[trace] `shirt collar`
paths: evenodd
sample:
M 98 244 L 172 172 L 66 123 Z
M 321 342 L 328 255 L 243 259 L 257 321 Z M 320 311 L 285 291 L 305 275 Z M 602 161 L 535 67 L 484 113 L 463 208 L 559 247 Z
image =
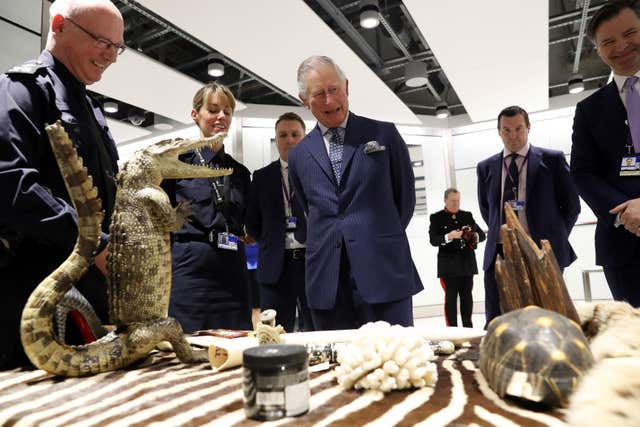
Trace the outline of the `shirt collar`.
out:
M 524 147 L 520 149 L 517 153 L 519 156 L 524 157 L 526 156 L 530 148 L 530 144 L 531 143 L 527 142 Z M 505 158 L 513 153 L 505 147 L 503 150 L 503 157 Z
M 281 171 L 283 171 L 288 168 L 288 162 L 283 160 L 284 159 L 279 158 L 280 165 L 281 167 Z
M 57 76 L 62 80 L 64 84 L 73 89 L 78 90 L 83 93 L 86 91 L 86 86 L 77 79 L 62 62 L 60 62 L 49 50 L 44 50 L 39 57 L 38 60 L 51 67 Z
M 626 79 L 631 76 L 624 76 L 613 73 L 613 78 L 617 86 L 620 93 L 624 92 L 624 86 Z M 640 70 L 633 75 L 639 77 L 640 77 Z
M 318 121 L 318 125 L 321 131 L 322 135 L 325 135 L 329 129 L 329 128 L 323 125 L 319 122 Z M 349 118 L 350 113 L 348 112 L 346 117 L 344 121 L 338 126 L 339 128 L 346 129 L 346 125 Z

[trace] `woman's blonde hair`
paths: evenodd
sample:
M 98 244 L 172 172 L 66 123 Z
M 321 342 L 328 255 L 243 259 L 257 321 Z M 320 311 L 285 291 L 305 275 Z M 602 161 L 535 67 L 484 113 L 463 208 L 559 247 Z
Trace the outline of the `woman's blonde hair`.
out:
M 229 88 L 222 84 L 215 82 L 210 82 L 198 90 L 194 96 L 192 106 L 194 110 L 199 111 L 205 103 L 209 101 L 210 97 L 216 94 L 223 96 L 228 105 L 229 105 L 234 113 L 236 105 L 235 97 L 229 89 Z

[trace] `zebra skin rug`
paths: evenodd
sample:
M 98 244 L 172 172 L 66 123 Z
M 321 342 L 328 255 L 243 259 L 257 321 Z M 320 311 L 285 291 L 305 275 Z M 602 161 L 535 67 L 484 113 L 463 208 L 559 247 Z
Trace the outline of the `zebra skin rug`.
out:
M 19 370 L 0 372 L 0 426 L 221 426 L 253 426 L 261 423 L 245 418 L 243 409 L 241 367 L 215 374 L 208 364 L 184 365 L 169 353 L 157 353 L 143 364 L 129 369 L 82 378 L 64 378 L 51 376 L 43 371 Z M 310 374 L 310 412 L 299 417 L 283 419 L 263 424 L 271 426 L 424 426 L 566 426 L 563 412 L 539 412 L 525 409 L 496 397 L 487 386 L 482 376 L 477 375 L 478 342 L 461 347 L 452 355 L 439 357 L 437 361 L 439 378 L 435 387 L 387 393 L 342 390 L 337 384 L 333 370 Z

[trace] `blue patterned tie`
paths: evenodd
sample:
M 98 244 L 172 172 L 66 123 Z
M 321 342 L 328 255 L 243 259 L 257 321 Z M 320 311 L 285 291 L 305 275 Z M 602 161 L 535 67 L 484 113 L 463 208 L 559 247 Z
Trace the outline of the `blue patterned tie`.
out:
M 639 78 L 637 76 L 633 76 L 626 79 L 624 86 L 625 88 L 625 95 L 627 115 L 630 132 L 634 147 L 636 153 L 640 153 L 640 96 L 637 91 L 635 85 Z
M 329 157 L 334 174 L 338 183 L 340 183 L 341 175 L 341 165 L 343 149 L 343 139 L 341 133 L 341 128 L 331 128 L 328 130 L 331 135 L 329 143 Z

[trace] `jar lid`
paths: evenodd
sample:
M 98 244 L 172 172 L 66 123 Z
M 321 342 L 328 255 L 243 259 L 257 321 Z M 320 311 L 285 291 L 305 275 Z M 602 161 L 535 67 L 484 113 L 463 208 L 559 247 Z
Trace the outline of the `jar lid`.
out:
M 301 345 L 283 344 L 270 344 L 250 348 L 243 351 L 243 365 L 246 367 L 255 367 L 260 368 L 262 367 L 271 368 L 277 365 L 295 365 L 307 363 L 308 357 L 306 347 Z

